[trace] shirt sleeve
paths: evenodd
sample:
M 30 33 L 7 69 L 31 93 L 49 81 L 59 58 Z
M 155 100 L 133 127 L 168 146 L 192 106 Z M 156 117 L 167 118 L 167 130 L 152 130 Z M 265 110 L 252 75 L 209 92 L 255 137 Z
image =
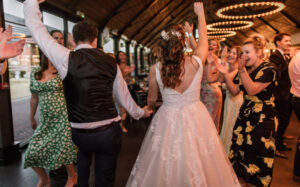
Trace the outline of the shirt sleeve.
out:
M 58 71 L 62 80 L 66 77 L 67 72 L 68 68 L 68 63 L 70 50 L 59 44 L 58 44 L 56 40 L 54 40 L 48 32 L 46 28 L 43 24 L 41 20 L 42 14 L 41 14 L 37 0 L 26 0 L 24 3 L 24 12 L 25 24 L 28 28 L 33 38 L 43 52 L 53 64 L 54 66 Z
M 126 83 L 123 77 L 120 69 L 118 65 L 117 68 L 117 74 L 113 84 L 113 93 L 118 102 L 119 103 L 126 109 L 133 118 L 138 120 L 139 119 L 144 115 L 144 110 L 142 109 L 135 103 L 130 94 Z

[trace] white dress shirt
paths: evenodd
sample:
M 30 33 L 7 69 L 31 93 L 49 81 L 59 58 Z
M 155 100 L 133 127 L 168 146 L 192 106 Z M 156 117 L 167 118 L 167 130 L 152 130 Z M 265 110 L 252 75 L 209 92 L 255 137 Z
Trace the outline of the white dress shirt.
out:
M 289 62 L 289 67 L 288 72 L 289 70 L 289 75 L 291 82 L 291 87 L 290 92 L 296 96 L 296 97 L 300 97 L 300 52 L 298 52 L 292 59 L 290 63 Z
M 37 0 L 26 0 L 24 3 L 24 13 L 25 23 L 31 33 L 33 38 L 43 52 L 49 59 L 53 64 L 58 71 L 60 76 L 63 81 L 66 76 L 68 71 L 69 55 L 71 50 L 57 43 L 48 32 L 46 28 L 41 21 L 42 14 L 41 14 Z M 129 113 L 132 117 L 136 119 L 140 119 L 144 114 L 144 110 L 139 107 L 134 101 L 129 93 L 127 85 L 118 66 L 117 67 L 117 73 L 115 79 L 113 83 L 113 91 L 114 97 Z M 87 123 L 77 123 L 71 122 L 71 126 L 75 128 L 90 129 L 96 128 L 105 125 L 109 124 L 115 121 L 118 121 L 122 118 L 118 115 L 117 117 L 110 119 L 95 122 Z M 92 48 L 92 46 L 88 44 L 80 44 L 74 49 L 77 50 L 83 48 Z

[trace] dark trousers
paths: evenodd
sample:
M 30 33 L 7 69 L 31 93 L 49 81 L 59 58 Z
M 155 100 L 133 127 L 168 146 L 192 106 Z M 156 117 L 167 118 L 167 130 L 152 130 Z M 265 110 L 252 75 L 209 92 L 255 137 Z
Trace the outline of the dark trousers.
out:
M 287 128 L 290 121 L 290 119 L 292 111 L 291 101 L 289 100 L 275 100 L 276 109 L 277 109 L 278 124 L 276 140 L 276 148 L 279 150 L 281 150 L 283 146 L 283 136 Z
M 294 164 L 294 175 L 298 176 L 299 178 L 300 176 L 300 135 L 299 135 L 296 147 L 296 150 Z M 292 97 L 292 106 L 295 112 L 299 122 L 300 122 L 300 98 L 298 97 Z
M 95 156 L 94 172 L 95 170 L 95 187 L 113 187 L 114 185 L 115 174 L 117 158 L 121 148 L 121 137 L 122 131 L 120 127 L 119 123 L 115 123 L 111 127 L 101 131 L 85 133 L 86 132 L 79 132 L 75 129 L 72 129 L 72 138 L 74 142 L 78 147 L 77 167 L 78 177 L 78 187 L 88 187 L 88 181 L 90 173 L 90 168 L 92 156 L 93 152 Z

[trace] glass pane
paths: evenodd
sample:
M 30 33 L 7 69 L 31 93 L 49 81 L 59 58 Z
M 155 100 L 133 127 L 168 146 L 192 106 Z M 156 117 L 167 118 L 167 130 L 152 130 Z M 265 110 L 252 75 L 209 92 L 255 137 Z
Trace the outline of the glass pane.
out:
M 122 39 L 120 39 L 119 46 L 119 50 L 124 52 L 125 54 L 126 52 L 126 41 Z
M 4 9 L 4 13 L 12 15 L 20 18 L 24 18 L 23 7 L 23 3 L 18 2 L 15 0 L 4 0 L 3 3 Z
M 74 23 L 70 21 L 66 22 L 68 23 L 68 32 L 72 34 L 72 30 L 76 23 Z
M 50 27 L 50 30 L 52 30 L 56 29 L 61 31 L 65 30 L 64 29 L 63 19 L 59 17 L 49 13 L 45 12 L 43 12 L 43 20 L 44 24 Z
M 114 53 L 114 49 L 113 44 L 114 46 L 113 42 L 114 43 L 112 38 L 110 37 L 104 37 L 103 40 L 103 44 L 104 42 L 103 48 L 104 52 L 109 53 Z

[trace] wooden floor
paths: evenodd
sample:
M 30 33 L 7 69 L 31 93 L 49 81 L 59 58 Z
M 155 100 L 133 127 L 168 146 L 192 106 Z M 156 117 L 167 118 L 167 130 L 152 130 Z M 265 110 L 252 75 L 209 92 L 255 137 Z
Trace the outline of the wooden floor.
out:
M 135 121 L 131 124 L 127 125 L 129 132 L 123 135 L 122 149 L 119 156 L 116 175 L 116 187 L 121 187 L 125 186 L 127 180 L 137 155 L 146 131 L 150 122 L 149 120 L 141 120 L 137 122 Z M 31 168 L 27 169 L 23 169 L 23 160 L 24 152 L 21 159 L 17 160 L 8 166 L 4 166 L 0 167 L 0 187 L 33 187 L 37 185 L 38 179 L 36 175 Z M 295 139 L 288 142 L 293 149 L 292 151 L 286 153 L 289 157 L 287 160 L 278 158 L 275 159 L 275 163 L 274 170 L 273 179 L 271 187 L 300 187 L 300 182 L 293 181 L 293 166 L 296 142 L 296 139 Z M 287 135 L 292 135 L 298 137 L 300 133 L 300 125 L 298 121 L 297 122 L 294 114 L 293 114 L 291 122 L 287 131 Z M 57 187 L 64 186 L 65 179 L 52 178 L 52 187 Z

